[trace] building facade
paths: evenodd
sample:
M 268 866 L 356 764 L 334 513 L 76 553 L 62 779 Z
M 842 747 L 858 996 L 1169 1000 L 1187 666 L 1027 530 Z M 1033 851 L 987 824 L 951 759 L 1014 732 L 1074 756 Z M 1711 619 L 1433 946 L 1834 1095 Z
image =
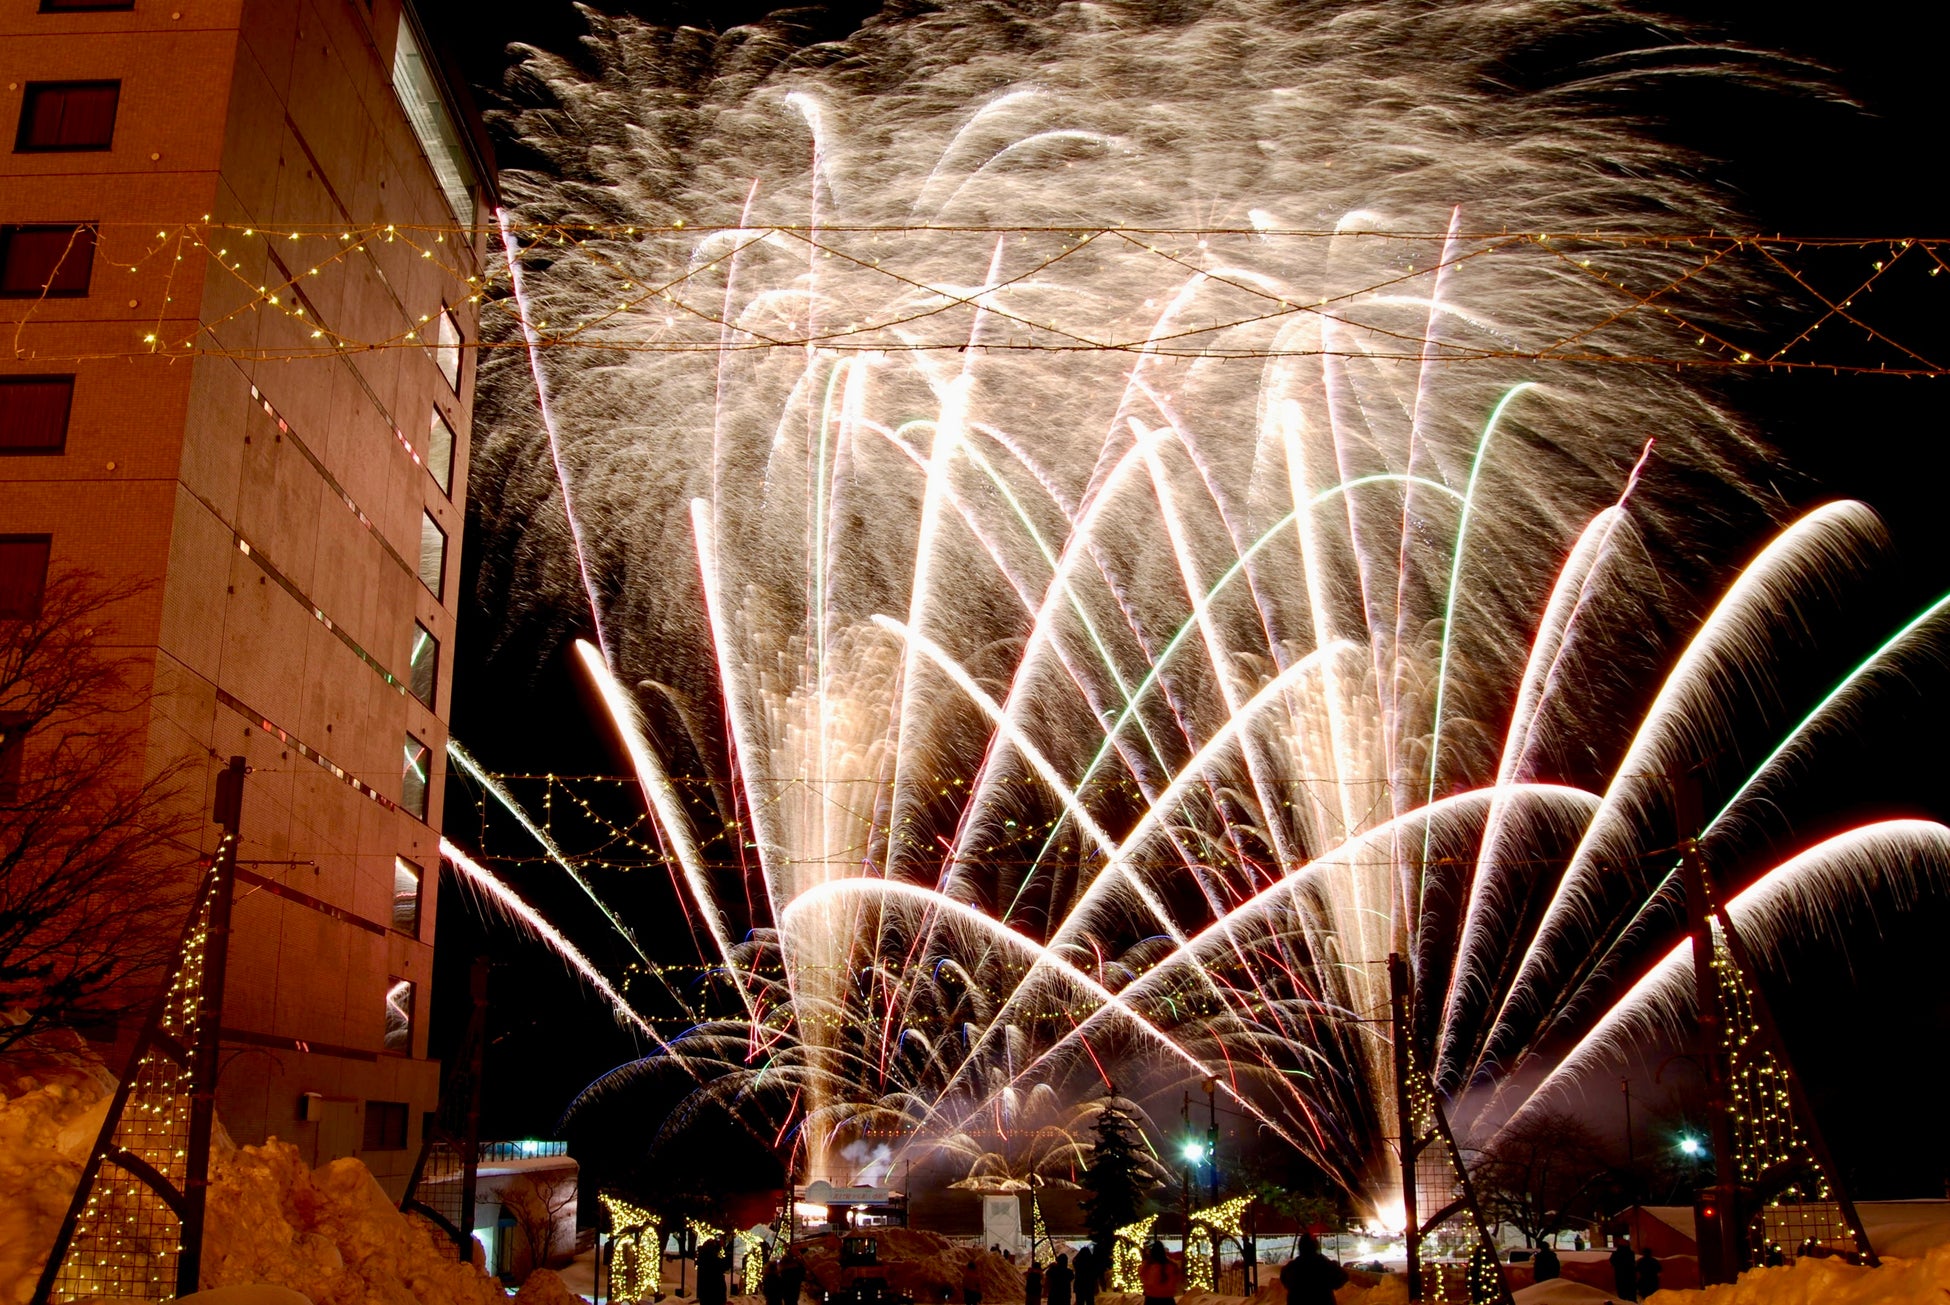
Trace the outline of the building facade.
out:
M 467 460 L 487 168 L 412 15 L 388 0 L 0 0 L 0 166 L 0 598 L 30 607 L 44 576 L 70 570 L 143 586 L 106 623 L 140 682 L 151 768 L 185 760 L 206 773 L 203 811 L 225 757 L 248 760 L 218 1114 L 235 1141 L 293 1140 L 313 1162 L 358 1153 L 398 1195 L 441 1077 L 427 1050 L 439 827 Z

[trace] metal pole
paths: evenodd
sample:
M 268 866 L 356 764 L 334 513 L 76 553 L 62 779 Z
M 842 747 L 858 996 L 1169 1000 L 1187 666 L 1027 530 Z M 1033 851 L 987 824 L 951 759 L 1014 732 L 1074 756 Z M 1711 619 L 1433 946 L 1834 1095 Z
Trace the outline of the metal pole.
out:
M 1628 1078 L 1620 1078 L 1620 1085 L 1624 1100 L 1625 1145 L 1627 1153 L 1628 1172 L 1635 1168 L 1635 1152 L 1632 1126 L 1631 1101 Z
M 1188 1254 L 1191 1225 L 1190 1185 L 1191 1179 L 1190 1163 L 1183 1151 L 1183 1143 L 1181 1143 L 1181 1208 L 1182 1212 L 1181 1251 Z M 1190 1137 L 1190 1101 L 1189 1090 L 1185 1090 L 1180 1113 L 1184 1124 L 1184 1136 L 1187 1141 Z
M 463 1239 L 462 1251 L 470 1257 L 478 1189 L 479 1139 L 490 965 L 487 955 L 477 955 L 471 964 L 469 979 L 471 1006 L 467 1046 L 463 1052 L 468 1058 L 467 1080 L 462 1138 L 462 1186 L 459 1230 Z
M 1398 953 L 1390 953 L 1388 960 L 1390 987 L 1394 1069 L 1404 1220 L 1406 1267 L 1409 1300 L 1422 1300 L 1422 1280 L 1419 1251 L 1420 1231 L 1416 1197 L 1416 1161 L 1419 1148 L 1415 1137 L 1409 1088 L 1410 984 L 1407 964 Z
M 223 828 L 213 866 L 215 881 L 203 951 L 196 1045 L 194 1051 L 181 1227 L 183 1248 L 178 1262 L 177 1295 L 188 1295 L 198 1290 L 221 1042 L 221 1028 L 233 892 L 246 762 L 243 756 L 232 756 L 217 779 L 212 819 Z
M 1217 1119 L 1216 1092 L 1217 1079 L 1209 1078 L 1205 1081 L 1204 1089 L 1208 1097 L 1209 1117 L 1207 1157 L 1210 1168 L 1209 1181 L 1209 1192 L 1211 1203 L 1217 1205 L 1219 1192 L 1219 1172 L 1217 1162 L 1217 1155 L 1219 1140 L 1219 1129 Z
M 1207 1078 L 1202 1086 L 1208 1098 L 1209 1118 L 1207 1150 L 1209 1205 L 1217 1207 L 1219 1192 L 1219 1172 L 1217 1158 L 1219 1136 L 1216 1100 L 1217 1078 Z M 1221 1247 L 1223 1238 L 1215 1227 L 1211 1239 L 1211 1277 L 1214 1291 L 1219 1290 L 1222 1261 Z
M 1718 987 L 1712 966 L 1715 948 L 1707 889 L 1707 871 L 1696 835 L 1703 819 L 1698 776 L 1687 774 L 1674 784 L 1677 825 L 1681 837 L 1682 867 L 1691 930 L 1700 1060 L 1707 1068 L 1715 1171 L 1713 1228 L 1707 1231 L 1718 1262 L 1709 1266 L 1702 1256 L 1702 1284 L 1737 1281 L 1742 1264 L 1737 1178 Z

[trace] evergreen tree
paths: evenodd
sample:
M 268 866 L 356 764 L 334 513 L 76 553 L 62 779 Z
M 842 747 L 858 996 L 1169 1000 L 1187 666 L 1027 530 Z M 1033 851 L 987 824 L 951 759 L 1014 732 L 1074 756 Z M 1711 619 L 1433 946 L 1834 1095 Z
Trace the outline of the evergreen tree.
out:
M 1088 1228 L 1100 1255 L 1108 1255 L 1118 1229 L 1139 1220 L 1155 1180 L 1141 1158 L 1138 1131 L 1118 1098 L 1106 1095 L 1094 1127 L 1095 1137 L 1091 1161 L 1081 1180 L 1088 1193 L 1082 1200 Z

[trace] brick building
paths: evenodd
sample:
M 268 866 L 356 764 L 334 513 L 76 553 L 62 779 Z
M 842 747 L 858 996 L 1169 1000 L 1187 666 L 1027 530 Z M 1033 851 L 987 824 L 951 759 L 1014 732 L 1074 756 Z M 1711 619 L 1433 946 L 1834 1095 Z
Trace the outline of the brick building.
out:
M 145 695 L 150 766 L 186 757 L 213 774 L 231 753 L 249 759 L 218 1109 L 237 1141 L 294 1140 L 314 1162 L 357 1152 L 397 1195 L 438 1092 L 439 1066 L 426 1055 L 439 825 L 476 329 L 466 278 L 479 272 L 487 179 L 477 128 L 455 107 L 414 17 L 390 0 L 0 0 L 0 131 L 0 238 L 0 599 L 18 609 L 38 601 L 43 572 L 77 568 L 148 587 L 109 618 Z M 414 239 L 361 237 L 392 222 Z

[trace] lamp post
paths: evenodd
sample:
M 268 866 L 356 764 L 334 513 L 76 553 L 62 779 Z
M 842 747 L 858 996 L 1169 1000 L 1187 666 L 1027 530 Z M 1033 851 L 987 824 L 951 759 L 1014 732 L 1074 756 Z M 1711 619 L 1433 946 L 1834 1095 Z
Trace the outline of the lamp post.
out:
M 1196 1139 L 1187 1139 L 1181 1149 L 1181 1155 L 1185 1163 L 1181 1170 L 1181 1201 L 1183 1212 L 1183 1233 L 1180 1244 L 1188 1255 L 1190 1246 L 1191 1218 L 1190 1190 L 1193 1172 L 1206 1156 L 1205 1144 Z

